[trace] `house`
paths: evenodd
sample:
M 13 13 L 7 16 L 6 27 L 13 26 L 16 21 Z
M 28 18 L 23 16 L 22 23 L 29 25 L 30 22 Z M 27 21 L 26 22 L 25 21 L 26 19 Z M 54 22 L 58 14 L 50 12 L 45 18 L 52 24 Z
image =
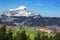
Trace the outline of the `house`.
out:
M 49 34 L 53 32 L 54 31 L 46 27 L 39 27 L 41 28 L 36 28 L 37 31 L 46 32 Z

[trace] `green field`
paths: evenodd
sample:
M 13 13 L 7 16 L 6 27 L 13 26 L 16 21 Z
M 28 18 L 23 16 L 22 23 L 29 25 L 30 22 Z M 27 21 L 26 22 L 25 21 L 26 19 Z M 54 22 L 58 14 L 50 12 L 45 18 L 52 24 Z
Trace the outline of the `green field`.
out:
M 39 32 L 40 36 L 39 36 L 42 40 L 43 38 L 43 34 L 46 38 L 46 35 L 49 40 L 52 36 L 53 39 L 55 36 L 56 35 L 51 33 L 49 34 L 44 32 L 37 31 L 36 31 L 34 27 L 18 27 L 14 26 L 16 27 L 10 26 L 5 26 L 9 28 L 12 27 L 10 30 L 10 31 L 6 31 L 6 34 L 5 35 L 9 33 L 11 31 L 13 33 L 12 37 L 13 35 L 13 38 L 17 37 L 17 32 L 19 32 L 19 34 L 20 32 L 19 37 L 20 35 L 23 30 L 25 30 L 27 37 L 29 34 L 29 38 L 32 40 L 34 40 L 35 36 L 36 38 L 38 33 Z M 0 26 L 1 33 L 2 31 L 4 34 L 5 27 L 1 25 Z M 13 28 L 17 27 L 16 28 L 16 29 Z M 3 31 L 2 29 L 3 27 Z M 1 27 L 2 27 L 2 28 L 1 29 Z M 12 30 L 13 29 L 15 30 Z M 59 33 L 59 35 L 60 35 L 60 34 Z
M 31 39 L 31 40 L 35 39 L 33 38 L 37 36 L 37 31 L 33 29 L 35 28 L 32 29 L 30 28 L 24 28 L 22 29 L 14 30 L 13 32 L 14 34 L 12 35 L 16 36 L 17 31 L 18 31 L 22 32 L 20 31 L 25 30 L 28 37 L 29 34 Z M 41 32 L 40 31 L 41 35 L 40 37 L 42 38 L 42 35 L 48 36 L 48 38 L 53 37 L 54 37 L 54 34 L 43 33 Z

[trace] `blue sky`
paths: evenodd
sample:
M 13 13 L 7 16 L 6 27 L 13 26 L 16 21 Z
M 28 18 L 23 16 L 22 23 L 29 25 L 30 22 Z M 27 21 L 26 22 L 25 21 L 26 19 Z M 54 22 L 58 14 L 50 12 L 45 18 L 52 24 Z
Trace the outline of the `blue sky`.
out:
M 31 11 L 34 13 L 41 14 L 39 15 L 50 17 L 60 17 L 60 0 L 0 0 L 0 11 L 5 11 L 12 8 L 16 8 L 20 6 L 25 6 Z

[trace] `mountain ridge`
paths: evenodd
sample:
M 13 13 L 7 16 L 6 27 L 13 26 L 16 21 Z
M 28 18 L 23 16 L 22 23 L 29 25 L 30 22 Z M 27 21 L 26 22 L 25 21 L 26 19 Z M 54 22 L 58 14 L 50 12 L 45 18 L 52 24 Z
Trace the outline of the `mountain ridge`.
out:
M 25 6 L 20 6 L 22 7 L 19 7 L 15 9 L 11 9 L 7 11 L 3 12 L 3 15 L 1 15 L 0 22 L 0 24 L 11 25 L 15 25 L 28 26 L 54 26 L 52 25 L 59 26 L 60 28 L 60 17 L 44 17 L 38 14 L 35 14 L 28 10 Z

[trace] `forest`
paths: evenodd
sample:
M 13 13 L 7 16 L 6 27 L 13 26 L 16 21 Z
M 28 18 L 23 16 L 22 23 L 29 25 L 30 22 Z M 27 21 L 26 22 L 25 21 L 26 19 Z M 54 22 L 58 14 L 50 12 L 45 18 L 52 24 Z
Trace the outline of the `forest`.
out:
M 32 29 L 22 28 L 24 27 L 19 27 L 19 29 L 15 29 L 13 30 L 9 29 L 9 30 L 6 29 L 6 25 L 1 25 L 0 28 L 0 40 L 60 40 L 60 33 L 53 34 L 43 33 L 39 31 L 36 31 Z

